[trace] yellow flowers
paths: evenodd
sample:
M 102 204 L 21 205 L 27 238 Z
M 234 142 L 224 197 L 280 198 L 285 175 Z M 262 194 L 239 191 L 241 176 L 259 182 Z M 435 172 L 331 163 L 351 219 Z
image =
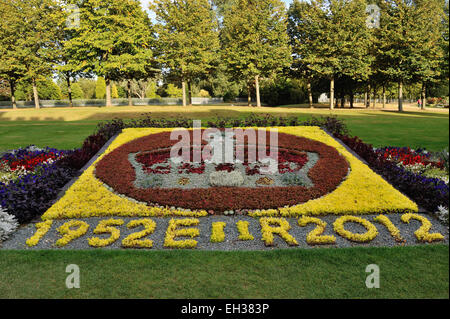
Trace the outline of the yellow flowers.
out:
M 140 226 L 144 226 L 144 230 L 140 232 L 134 233 L 130 235 L 122 241 L 122 246 L 126 248 L 153 248 L 153 241 L 148 239 L 142 241 L 142 238 L 147 236 L 153 233 L 156 228 L 156 224 L 153 220 L 149 219 L 142 219 L 140 220 L 134 220 L 128 223 L 127 228 L 129 229 L 133 229 Z
M 294 237 L 287 232 L 291 229 L 289 222 L 285 218 L 269 218 L 265 217 L 260 219 L 260 222 L 262 230 L 262 239 L 266 246 L 273 246 L 274 238 L 274 234 L 277 234 L 291 246 L 296 246 L 299 244 Z M 275 225 L 278 227 L 273 227 Z
M 178 227 L 188 227 L 197 226 L 201 222 L 197 219 L 179 219 L 177 220 L 173 219 L 169 222 L 169 226 L 167 230 L 165 239 L 164 246 L 168 248 L 176 248 L 180 249 L 189 248 L 193 248 L 197 247 L 198 242 L 192 239 L 186 240 L 174 240 L 178 237 L 187 237 L 194 238 L 199 236 L 200 232 L 198 228 L 192 228 L 178 229 Z
M 212 225 L 212 232 L 211 237 L 210 239 L 211 243 L 219 243 L 224 241 L 225 240 L 225 236 L 224 229 L 226 227 L 226 223 L 222 222 L 214 222 Z
M 327 223 L 317 218 L 305 216 L 302 216 L 298 222 L 299 226 L 304 227 L 312 223 L 317 225 L 317 227 L 307 235 L 307 243 L 311 245 L 333 244 L 337 241 L 335 236 L 326 236 L 322 235 L 325 231 Z
M 55 245 L 58 247 L 63 247 L 70 243 L 72 241 L 83 236 L 88 232 L 89 226 L 86 222 L 82 221 L 75 220 L 71 220 L 64 224 L 60 227 L 58 228 L 58 232 L 63 236 L 62 238 L 56 241 Z M 72 229 L 75 228 L 77 229 Z
M 250 241 L 254 240 L 254 236 L 250 234 L 249 229 L 249 222 L 245 221 L 238 221 L 236 224 L 239 234 L 239 240 L 244 241 Z
M 404 214 L 401 218 L 402 221 L 409 224 L 411 219 L 414 219 L 421 222 L 422 226 L 415 232 L 415 235 L 418 240 L 423 242 L 427 242 L 431 243 L 435 241 L 439 241 L 444 240 L 444 236 L 442 234 L 438 233 L 434 233 L 430 234 L 429 231 L 431 230 L 432 226 L 431 222 L 426 218 L 420 215 L 408 213 L 409 214 Z
M 52 220 L 48 220 L 40 223 L 35 224 L 35 226 L 37 230 L 35 234 L 30 238 L 26 241 L 26 243 L 29 247 L 33 247 L 37 245 L 41 239 L 45 236 L 50 229 L 52 225 L 53 221 Z
M 277 210 L 260 210 L 248 214 L 253 217 L 262 217 L 266 216 L 277 217 L 295 217 L 305 215 L 347 215 L 351 214 L 356 215 L 379 214 L 390 212 L 390 213 L 407 211 L 418 212 L 418 206 L 397 190 L 353 155 L 342 145 L 318 127 L 278 127 L 279 132 L 289 134 L 300 136 L 321 142 L 337 149 L 350 164 L 350 172 L 348 176 L 336 190 L 318 199 L 312 200 L 305 203 L 290 207 L 280 208 Z
M 334 230 L 341 236 L 349 240 L 356 242 L 369 242 L 376 238 L 378 232 L 376 226 L 367 220 L 359 217 L 353 216 L 343 216 L 339 218 L 334 222 Z M 352 222 L 360 224 L 366 228 L 367 232 L 363 234 L 356 234 L 346 230 L 344 225 L 348 222 Z
M 94 234 L 110 234 L 110 237 L 106 239 L 101 239 L 97 237 L 93 237 L 88 239 L 89 245 L 93 247 L 105 247 L 110 245 L 117 241 L 120 237 L 120 230 L 113 226 L 120 226 L 124 224 L 124 221 L 120 219 L 109 219 L 107 220 L 103 220 L 99 222 L 98 226 L 94 229 Z

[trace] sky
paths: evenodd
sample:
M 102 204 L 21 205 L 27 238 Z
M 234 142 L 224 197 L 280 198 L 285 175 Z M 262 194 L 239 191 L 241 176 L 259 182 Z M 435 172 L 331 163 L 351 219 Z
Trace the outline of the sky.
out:
M 148 9 L 148 5 L 151 0 L 140 0 L 143 5 L 144 10 L 145 9 Z M 287 6 L 293 1 L 291 0 L 282 0 Z

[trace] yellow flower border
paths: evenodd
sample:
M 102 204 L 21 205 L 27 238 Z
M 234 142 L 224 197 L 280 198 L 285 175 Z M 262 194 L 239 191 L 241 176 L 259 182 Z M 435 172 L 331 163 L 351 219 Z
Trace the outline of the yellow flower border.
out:
M 265 210 L 258 210 L 248 213 L 253 217 L 296 217 L 304 215 L 313 215 L 317 216 L 330 214 L 341 215 L 357 214 L 355 215 L 400 212 L 419 212 L 416 204 L 402 194 L 353 155 L 343 146 L 319 127 L 303 127 L 279 127 L 266 129 L 277 129 L 278 132 L 300 136 L 321 142 L 335 148 L 349 163 L 351 172 L 336 190 L 320 198 L 290 207 Z M 166 207 L 152 207 L 123 196 L 116 194 L 95 177 L 95 166 L 104 156 L 124 144 L 145 136 L 174 130 L 165 128 L 136 128 L 124 130 L 107 149 L 79 178 L 67 191 L 63 197 L 42 215 L 42 220 L 97 217 L 109 217 L 113 216 L 124 217 L 204 217 L 209 215 L 206 210 L 193 211 L 173 209 Z
M 362 243 L 369 242 L 375 239 L 379 233 L 375 225 L 369 221 L 360 217 L 352 216 L 342 216 L 337 219 L 333 224 L 335 232 L 342 237 L 347 239 L 351 241 L 358 242 Z M 345 223 L 350 222 L 358 223 L 365 227 L 367 232 L 363 234 L 359 234 L 353 233 L 345 229 Z
M 409 224 L 412 218 L 422 223 L 422 226 L 414 233 L 417 239 L 422 242 L 426 242 L 431 243 L 437 241 L 441 241 L 445 239 L 445 238 L 442 234 L 438 233 L 429 233 L 432 227 L 432 223 L 426 218 L 420 215 L 416 214 L 409 213 L 401 216 L 401 220 L 405 223 Z
M 211 237 L 210 238 L 211 243 L 220 243 L 225 241 L 225 234 L 224 230 L 226 226 L 226 223 L 224 222 L 216 222 L 212 223 Z

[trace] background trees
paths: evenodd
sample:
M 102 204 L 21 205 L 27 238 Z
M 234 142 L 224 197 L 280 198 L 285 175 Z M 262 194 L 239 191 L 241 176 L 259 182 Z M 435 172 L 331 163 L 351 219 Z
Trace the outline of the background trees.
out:
M 248 87 L 249 105 L 251 104 L 250 96 L 251 82 L 255 83 L 256 91 L 257 107 L 261 106 L 259 87 L 259 79 L 276 73 L 289 66 L 291 59 L 291 51 L 288 43 L 286 10 L 283 3 L 278 0 L 237 0 L 232 2 L 229 8 L 224 10 L 223 25 L 221 32 L 222 60 L 227 70 L 233 77 L 246 81 Z
M 448 0 L 343 0 L 294 0 L 288 11 L 280 0 L 155 0 L 150 8 L 157 17 L 153 22 L 139 0 L 0 0 L 0 68 L 1 100 L 8 94 L 15 109 L 17 99 L 34 100 L 36 108 L 40 108 L 39 98 L 67 98 L 71 107 L 73 98 L 106 98 L 106 105 L 111 106 L 113 97 L 128 98 L 131 107 L 133 98 L 155 98 L 181 95 L 184 105 L 192 104 L 192 96 L 204 96 L 223 97 L 225 101 L 234 102 L 236 97 L 248 98 L 248 105 L 256 94 L 256 105 L 277 105 L 309 103 L 310 108 L 321 93 L 330 90 L 330 108 L 339 107 L 354 106 L 354 97 L 366 96 L 366 106 L 375 106 L 376 97 L 381 97 L 384 106 L 393 93 L 394 85 L 399 103 L 399 111 L 403 109 L 402 96 L 422 100 L 422 107 L 426 106 L 427 96 L 448 96 L 448 44 Z M 372 27 L 368 23 L 374 16 L 367 11 L 367 4 L 376 4 L 380 10 L 379 26 Z M 78 24 L 72 25 L 67 23 L 73 15 L 74 4 L 79 8 Z
M 218 36 L 218 26 L 216 16 L 208 0 L 155 0 L 151 8 L 155 11 L 157 23 L 155 27 L 158 37 L 159 60 L 170 72 L 173 77 L 177 78 L 182 82 L 183 98 L 183 105 L 186 106 L 186 85 L 187 83 L 189 105 L 192 105 L 192 82 L 209 74 L 215 66 L 217 59 L 217 52 L 219 47 Z

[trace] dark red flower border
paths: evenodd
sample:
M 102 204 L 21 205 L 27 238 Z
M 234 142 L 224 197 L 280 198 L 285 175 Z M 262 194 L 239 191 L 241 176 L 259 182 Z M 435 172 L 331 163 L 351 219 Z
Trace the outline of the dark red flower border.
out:
M 96 166 L 95 176 L 119 193 L 148 204 L 157 203 L 164 206 L 172 206 L 195 210 L 199 209 L 212 210 L 222 212 L 228 210 L 257 209 L 270 209 L 300 204 L 323 196 L 335 190 L 348 174 L 349 164 L 334 148 L 320 142 L 297 136 L 279 133 L 279 147 L 306 152 L 314 152 L 319 154 L 319 162 L 310 170 L 308 175 L 314 184 L 313 188 L 308 188 L 301 186 L 256 188 L 236 187 L 215 187 L 203 189 L 192 189 L 188 190 L 178 189 L 139 189 L 134 186 L 135 177 L 135 171 L 128 159 L 130 153 L 168 148 L 174 145 L 178 141 L 170 141 L 170 132 L 164 132 L 143 137 L 123 145 L 105 156 Z M 270 141 L 269 132 L 267 132 L 267 141 Z M 192 141 L 192 130 L 190 132 Z

